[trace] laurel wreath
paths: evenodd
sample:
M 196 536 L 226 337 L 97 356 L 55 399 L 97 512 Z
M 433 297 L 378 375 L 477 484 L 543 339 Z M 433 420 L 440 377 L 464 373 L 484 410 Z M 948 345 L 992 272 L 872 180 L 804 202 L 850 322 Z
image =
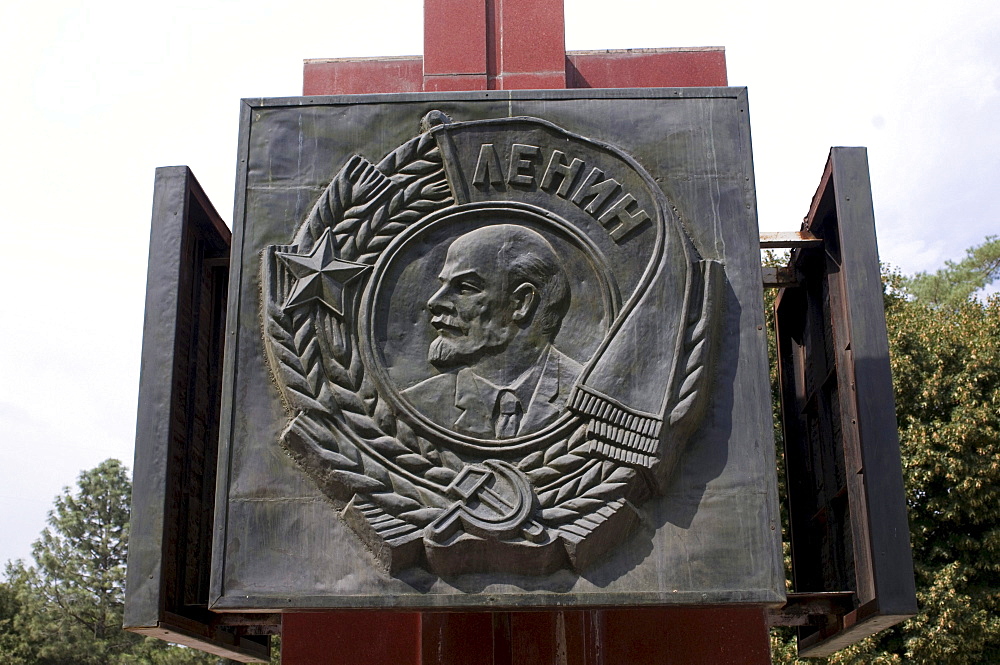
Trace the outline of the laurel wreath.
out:
M 265 331 L 270 339 L 269 356 L 289 411 L 294 414 L 280 439 L 293 458 L 314 475 L 321 469 L 317 482 L 335 498 L 346 501 L 357 492 L 393 516 L 424 526 L 449 504 L 444 489 L 463 464 L 455 455 L 436 450 L 397 418 L 384 405 L 366 373 L 351 332 L 352 309 L 342 320 L 317 303 L 286 312 L 274 296 L 265 298 Z M 322 194 L 296 236 L 292 247 L 306 252 L 329 228 L 338 259 L 371 265 L 395 236 L 428 212 L 453 204 L 436 141 L 425 132 L 388 154 L 376 167 L 359 155 L 351 158 Z M 281 276 L 274 281 L 281 292 Z M 264 276 L 265 289 L 272 280 Z M 273 261 L 263 261 L 266 270 Z
M 287 410 L 293 415 L 280 437 L 284 448 L 332 498 L 347 503 L 357 494 L 390 515 L 418 528 L 428 525 L 453 502 L 446 488 L 466 463 L 451 451 L 433 445 L 390 409 L 367 376 L 351 330 L 358 309 L 348 307 L 343 319 L 316 303 L 284 311 L 276 294 L 286 292 L 289 276 L 273 257 L 275 251 L 307 252 L 324 233 L 330 231 L 338 259 L 371 265 L 394 238 L 419 219 L 454 202 L 445 174 L 440 150 L 431 132 L 425 132 L 400 146 L 375 165 L 358 155 L 351 158 L 321 195 L 289 247 L 269 247 L 262 263 L 263 289 L 272 291 L 262 299 L 267 356 Z M 518 465 L 534 486 L 541 510 L 536 519 L 552 527 L 574 522 L 613 501 L 644 492 L 645 483 L 636 483 L 637 468 L 593 455 L 584 422 L 571 435 L 524 458 Z M 689 305 L 683 344 L 683 372 L 674 382 L 671 422 L 685 419 L 697 406 L 706 381 L 707 329 L 702 312 L 708 296 L 702 296 Z
M 689 431 L 691 426 L 699 421 L 707 405 L 707 389 L 714 375 L 712 364 L 711 332 L 716 329 L 722 313 L 721 294 L 724 278 L 721 262 L 713 261 L 700 261 L 692 272 L 688 292 L 684 331 L 681 339 L 678 366 L 681 370 L 673 381 L 672 406 L 668 415 L 668 422 L 675 436 Z

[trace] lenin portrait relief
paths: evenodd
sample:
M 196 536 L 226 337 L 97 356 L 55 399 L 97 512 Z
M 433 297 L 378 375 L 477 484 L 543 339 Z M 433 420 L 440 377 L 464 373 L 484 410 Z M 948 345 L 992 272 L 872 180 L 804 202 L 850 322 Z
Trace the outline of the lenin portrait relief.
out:
M 416 567 L 438 576 L 505 574 L 544 576 L 563 568 L 581 574 L 630 537 L 643 517 L 636 502 L 667 488 L 687 440 L 701 425 L 715 381 L 714 365 L 726 282 L 722 261 L 701 259 L 670 201 L 638 163 L 617 148 L 579 136 L 540 118 L 516 117 L 450 122 L 438 111 L 426 113 L 420 133 L 375 163 L 356 153 L 344 163 L 286 245 L 267 245 L 261 253 L 259 310 L 266 358 L 288 418 L 277 437 L 284 450 L 333 502 L 342 519 L 390 576 Z
M 464 233 L 450 244 L 438 277 L 440 285 L 425 305 L 436 335 L 428 347 L 428 361 L 441 372 L 402 392 L 411 405 L 436 424 L 451 430 L 484 439 L 506 439 L 535 432 L 555 421 L 565 408 L 573 386 L 583 367 L 552 344 L 570 306 L 571 292 L 564 265 L 550 243 L 538 232 L 517 224 L 495 224 Z

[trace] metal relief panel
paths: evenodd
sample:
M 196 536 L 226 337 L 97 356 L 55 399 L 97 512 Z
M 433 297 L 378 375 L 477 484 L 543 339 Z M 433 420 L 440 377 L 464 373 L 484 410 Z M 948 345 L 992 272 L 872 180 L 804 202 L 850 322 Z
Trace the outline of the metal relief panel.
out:
M 521 605 L 648 603 L 782 602 L 784 592 L 776 523 L 770 417 L 748 126 L 742 90 L 473 93 L 259 101 L 249 107 L 243 129 L 246 160 L 238 265 L 231 301 L 222 444 L 227 463 L 221 482 L 213 593 L 216 608 Z

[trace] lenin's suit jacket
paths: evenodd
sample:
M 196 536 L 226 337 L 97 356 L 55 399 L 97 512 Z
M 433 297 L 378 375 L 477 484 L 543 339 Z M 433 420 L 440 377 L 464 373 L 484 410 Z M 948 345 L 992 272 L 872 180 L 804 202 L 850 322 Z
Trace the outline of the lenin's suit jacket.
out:
M 402 394 L 415 408 L 432 421 L 448 429 L 484 438 L 494 438 L 494 412 L 498 393 L 505 388 L 512 388 L 521 400 L 523 413 L 517 435 L 529 434 L 555 421 L 564 410 L 573 387 L 582 370 L 582 365 L 550 345 L 541 365 L 540 374 L 530 395 L 526 393 L 523 386 L 497 386 L 477 375 L 468 367 L 429 378 L 405 390 Z M 530 373 L 525 382 L 529 391 L 534 375 Z

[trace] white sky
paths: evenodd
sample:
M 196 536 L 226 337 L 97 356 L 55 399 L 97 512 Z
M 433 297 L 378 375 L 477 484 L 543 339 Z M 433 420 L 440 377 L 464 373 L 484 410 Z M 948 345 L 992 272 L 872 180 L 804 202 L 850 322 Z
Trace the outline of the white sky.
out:
M 0 231 L 2 235 L 0 334 L 0 561 L 29 556 L 55 495 L 84 469 L 115 456 L 131 466 L 154 167 L 189 164 L 224 218 L 231 221 L 239 98 L 300 95 L 303 58 L 421 54 L 423 5 L 415 0 L 342 2 L 199 0 L 170 3 L 43 0 L 11 1 L 0 6 L 0 86 L 6 100 L 0 112 Z M 694 2 L 566 0 L 567 49 L 725 45 L 731 84 L 749 87 L 761 229 L 797 230 L 832 145 L 866 145 L 869 151 L 881 256 L 904 271 L 933 270 L 1000 228 L 1000 203 L 995 184 L 1000 173 L 1000 4 L 994 0 L 901 3 L 882 0 L 842 0 L 838 3 L 714 0 Z

